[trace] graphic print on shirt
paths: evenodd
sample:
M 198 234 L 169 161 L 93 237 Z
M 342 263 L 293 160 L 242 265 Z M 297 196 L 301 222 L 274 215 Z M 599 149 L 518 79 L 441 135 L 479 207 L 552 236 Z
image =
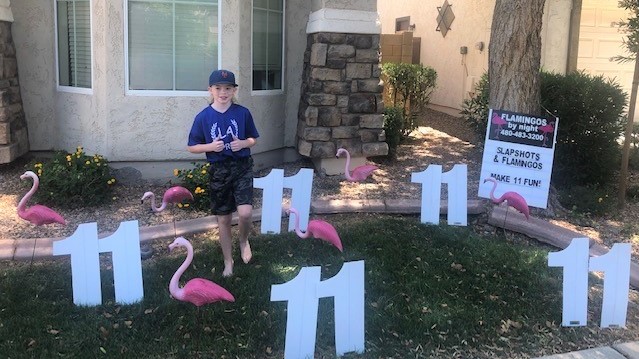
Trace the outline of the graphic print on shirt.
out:
M 217 138 L 225 142 L 224 147 L 225 150 L 231 150 L 230 142 L 234 136 L 239 138 L 239 128 L 236 120 L 230 119 L 231 125 L 230 127 L 229 125 L 222 135 L 223 129 L 218 127 L 218 122 L 214 123 L 210 131 L 211 137 L 214 141 Z M 227 136 L 229 138 L 228 143 L 226 140 Z

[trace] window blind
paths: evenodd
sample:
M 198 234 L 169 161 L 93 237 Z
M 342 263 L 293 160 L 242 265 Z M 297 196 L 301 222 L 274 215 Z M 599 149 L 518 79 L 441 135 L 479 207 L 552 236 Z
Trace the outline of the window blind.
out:
M 91 88 L 91 49 L 90 4 L 89 0 L 57 0 L 58 67 L 59 79 L 59 85 L 64 86 Z
M 216 2 L 201 0 L 190 1 L 170 0 L 162 1 L 128 0 L 128 20 L 129 88 L 133 90 L 206 90 L 208 86 L 208 76 L 212 70 L 217 69 L 218 35 L 218 10 Z
M 252 57 L 253 63 L 253 90 L 269 90 L 282 88 L 282 69 L 283 65 L 282 61 L 283 41 L 283 14 L 284 4 L 283 0 L 254 0 L 253 5 L 253 53 Z

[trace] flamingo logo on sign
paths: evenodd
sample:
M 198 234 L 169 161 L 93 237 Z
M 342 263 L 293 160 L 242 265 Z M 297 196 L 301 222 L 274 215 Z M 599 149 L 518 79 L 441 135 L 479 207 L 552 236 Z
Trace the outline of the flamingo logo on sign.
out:
M 543 147 L 547 147 L 546 143 L 548 138 L 548 134 L 554 134 L 555 129 L 554 128 L 554 121 L 551 122 L 543 126 L 540 126 L 539 129 L 543 134 L 544 135 L 543 139 L 543 143 L 542 145 Z
M 499 139 L 499 134 L 502 129 L 503 125 L 507 125 L 507 121 L 505 120 L 500 116 L 496 113 L 494 113 L 491 119 L 492 123 L 498 127 L 495 130 L 495 137 Z

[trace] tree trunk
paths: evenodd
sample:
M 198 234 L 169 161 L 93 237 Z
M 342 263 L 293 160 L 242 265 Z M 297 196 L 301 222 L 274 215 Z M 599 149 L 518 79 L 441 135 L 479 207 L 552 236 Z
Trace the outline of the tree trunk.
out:
M 625 131 L 624 142 L 622 153 L 622 163 L 620 177 L 620 182 L 618 196 L 618 208 L 624 208 L 626 203 L 626 196 L 628 177 L 628 168 L 630 145 L 634 124 L 634 118 L 637 96 L 637 92 L 639 84 L 639 62 L 637 58 L 635 58 L 635 65 L 631 92 L 631 96 L 629 102 L 628 118 Z
M 489 108 L 504 110 L 536 115 L 540 115 L 540 82 L 541 34 L 543 10 L 545 0 L 496 0 L 492 24 L 489 51 L 489 75 L 490 89 Z

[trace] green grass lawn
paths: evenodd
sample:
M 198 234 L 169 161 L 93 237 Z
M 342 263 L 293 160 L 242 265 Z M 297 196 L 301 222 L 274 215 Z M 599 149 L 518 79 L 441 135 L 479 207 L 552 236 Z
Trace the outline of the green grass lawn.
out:
M 347 358 L 470 357 L 525 357 L 567 348 L 584 348 L 602 341 L 633 338 L 637 330 L 637 308 L 631 304 L 628 316 L 628 329 L 599 329 L 600 292 L 594 286 L 591 292 L 588 327 L 561 328 L 562 270 L 547 267 L 548 247 L 515 245 L 499 237 L 480 237 L 464 227 L 422 225 L 416 217 L 353 215 L 331 217 L 340 234 L 344 248 L 343 254 L 322 240 L 299 240 L 294 234 L 262 235 L 252 239 L 254 258 L 250 264 L 236 263 L 234 277 L 222 278 L 222 256 L 218 243 L 205 234 L 189 238 L 195 247 L 195 261 L 183 276 L 183 281 L 196 277 L 208 278 L 229 290 L 237 298 L 235 303 L 213 303 L 200 308 L 172 299 L 168 292 L 169 279 L 186 256 L 186 250 L 157 251 L 153 258 L 143 262 L 144 299 L 140 304 L 120 305 L 115 302 L 109 256 L 102 255 L 102 281 L 104 304 L 96 307 L 77 307 L 73 304 L 69 261 L 64 259 L 30 263 L 0 262 L 0 356 L 5 357 L 58 358 L 141 357 L 282 358 L 285 344 L 286 302 L 270 302 L 270 285 L 283 283 L 295 277 L 303 266 L 322 266 L 322 280 L 334 276 L 346 261 L 365 260 L 365 354 L 347 354 Z M 316 357 L 334 358 L 333 300 L 326 298 L 320 300 L 316 350 Z

